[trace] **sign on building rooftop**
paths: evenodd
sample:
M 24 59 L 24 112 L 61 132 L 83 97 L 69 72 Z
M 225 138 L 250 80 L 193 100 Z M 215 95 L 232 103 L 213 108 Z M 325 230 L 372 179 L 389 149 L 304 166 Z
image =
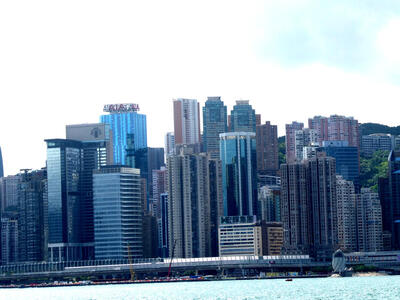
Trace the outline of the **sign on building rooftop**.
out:
M 138 104 L 130 103 L 123 103 L 121 104 L 108 104 L 104 105 L 103 111 L 105 112 L 114 113 L 134 112 L 135 112 L 139 111 L 139 106 Z

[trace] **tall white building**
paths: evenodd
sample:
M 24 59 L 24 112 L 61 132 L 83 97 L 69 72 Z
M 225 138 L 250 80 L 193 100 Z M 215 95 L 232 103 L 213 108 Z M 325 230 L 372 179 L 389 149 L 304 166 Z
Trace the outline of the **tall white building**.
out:
M 174 131 L 175 143 L 176 145 L 181 144 L 195 144 L 200 143 L 201 138 L 200 135 L 200 114 L 199 103 L 194 99 L 187 99 L 179 98 L 173 100 L 174 118 Z
M 337 201 L 338 235 L 338 241 L 339 247 L 343 250 L 353 251 L 357 251 L 357 235 L 356 212 L 356 196 L 353 182 L 345 180 L 342 176 L 337 175 L 336 188 Z
M 310 146 L 314 146 L 318 144 L 318 134 L 317 130 L 305 128 L 307 129 L 297 130 L 295 132 L 295 153 L 296 159 L 299 163 L 300 162 L 302 161 L 304 156 L 303 151 L 304 153 L 304 147 Z
M 360 194 L 357 199 L 357 213 L 358 237 L 359 251 L 367 252 L 376 251 L 383 251 L 382 226 L 382 211 L 379 197 L 378 193 L 374 193 L 368 188 L 362 188 Z

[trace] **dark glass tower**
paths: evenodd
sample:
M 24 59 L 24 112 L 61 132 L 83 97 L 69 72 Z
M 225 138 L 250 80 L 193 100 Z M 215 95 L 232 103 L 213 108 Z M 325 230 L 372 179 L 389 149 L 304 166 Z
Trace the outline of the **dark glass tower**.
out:
M 236 104 L 231 112 L 230 121 L 230 132 L 256 132 L 256 127 L 257 123 L 255 111 L 250 104 L 248 100 L 241 100 L 236 102 Z
M 0 178 L 3 177 L 4 177 L 4 173 L 3 164 L 2 154 L 1 147 L 0 148 Z
M 219 158 L 219 134 L 222 133 L 227 132 L 227 108 L 224 104 L 220 97 L 208 97 L 208 98 L 203 109 L 203 136 L 204 152 L 211 152 L 211 156 L 214 158 Z
M 390 213 L 391 211 L 392 233 L 392 245 L 396 250 L 400 250 L 400 151 L 391 151 L 389 158 L 389 186 L 390 192 L 391 206 Z
M 220 134 L 220 153 L 222 164 L 223 203 L 224 216 L 234 216 L 257 215 L 257 176 L 256 153 L 256 144 L 255 133 L 251 132 L 233 132 Z

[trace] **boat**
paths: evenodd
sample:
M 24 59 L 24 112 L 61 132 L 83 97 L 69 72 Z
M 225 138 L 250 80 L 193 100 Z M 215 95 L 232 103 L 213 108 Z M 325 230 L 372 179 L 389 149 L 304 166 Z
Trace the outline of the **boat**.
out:
M 293 281 L 293 279 L 292 278 L 289 278 L 285 279 L 285 281 Z

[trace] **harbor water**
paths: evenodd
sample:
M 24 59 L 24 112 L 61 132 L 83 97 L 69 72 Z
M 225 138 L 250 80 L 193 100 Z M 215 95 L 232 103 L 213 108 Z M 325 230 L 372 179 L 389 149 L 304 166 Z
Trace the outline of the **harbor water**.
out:
M 324 300 L 355 300 L 400 299 L 400 276 L 379 276 L 373 277 L 325 278 L 303 279 L 293 279 L 293 281 L 286 281 L 282 279 L 216 281 L 198 282 L 184 282 L 137 284 L 111 285 L 39 288 L 4 289 L 0 289 L 0 299 L 14 300 L 23 299 L 50 299 L 54 300 L 63 299 L 163 299 L 268 299 L 291 300 L 295 299 Z

